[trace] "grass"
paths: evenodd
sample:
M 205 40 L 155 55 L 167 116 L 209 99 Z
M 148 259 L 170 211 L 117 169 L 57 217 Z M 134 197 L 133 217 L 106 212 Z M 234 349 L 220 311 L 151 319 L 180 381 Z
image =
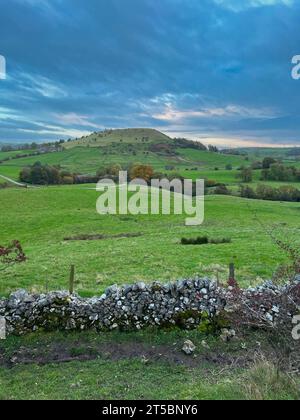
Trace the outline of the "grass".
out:
M 241 199 L 236 197 L 218 196 L 206 196 L 205 224 L 198 227 L 185 227 L 185 215 L 155 216 L 123 216 L 117 215 L 99 216 L 96 211 L 96 200 L 100 194 L 84 186 L 64 186 L 23 190 L 17 189 L 0 190 L 1 234 L 1 243 L 5 244 L 14 239 L 20 240 L 28 257 L 28 262 L 10 269 L 1 275 L 0 294 L 5 295 L 19 287 L 41 291 L 66 288 L 70 265 L 74 263 L 76 267 L 76 290 L 83 295 L 98 294 L 111 284 L 131 283 L 142 280 L 149 282 L 155 280 L 168 281 L 201 273 L 200 265 L 220 264 L 226 266 L 234 259 L 236 265 L 238 277 L 242 285 L 248 285 L 256 282 L 256 277 L 270 278 L 277 265 L 286 261 L 286 256 L 279 251 L 254 218 L 255 211 L 265 226 L 285 224 L 280 229 L 288 236 L 299 229 L 300 204 L 296 203 L 283 203 Z M 230 238 L 231 243 L 220 246 L 212 244 L 202 247 L 182 247 L 179 240 L 184 237 L 207 236 L 214 238 Z M 106 235 L 108 239 L 96 241 L 63 241 L 67 237 L 95 234 Z M 140 232 L 141 236 L 133 238 L 117 238 L 113 236 Z
M 100 335 L 92 332 L 80 333 L 68 333 L 35 334 L 20 338 L 11 337 L 0 345 L 1 355 L 13 360 L 25 354 L 33 360 L 36 354 L 47 354 L 49 358 L 55 349 L 62 348 L 75 359 L 69 363 L 53 362 L 23 364 L 21 360 L 8 368 L 0 364 L 0 399 L 5 400 L 25 399 L 94 400 L 104 399 L 133 400 L 181 400 L 295 400 L 299 399 L 299 382 L 283 373 L 278 373 L 272 364 L 266 360 L 247 366 L 237 362 L 248 357 L 255 351 L 258 340 L 262 341 L 262 337 L 254 334 L 246 337 L 242 347 L 240 340 L 225 344 L 215 337 L 208 337 L 196 331 L 188 331 L 175 330 L 169 331 L 147 330 L 142 332 L 132 333 L 123 333 L 113 332 Z M 191 339 L 196 345 L 195 357 L 188 358 L 180 352 L 185 339 Z M 115 346 L 125 350 L 118 358 L 114 353 Z M 86 354 L 91 356 L 91 360 L 75 360 Z M 208 344 L 209 350 L 202 346 L 203 339 Z M 138 347 L 138 351 L 134 350 L 134 357 L 129 352 Z M 223 363 L 220 361 L 227 358 L 229 362 Z M 173 359 L 169 359 L 170 354 L 174 355 Z M 109 353 L 107 346 L 112 346 Z
M 226 165 L 232 164 L 231 165 L 236 168 L 242 165 L 246 165 L 249 163 L 245 161 L 245 157 L 241 156 L 228 155 L 217 153 L 198 150 L 192 149 L 177 149 L 177 152 L 182 156 L 188 161 L 198 163 L 199 170 L 207 168 L 213 169 L 217 167 L 220 169 L 225 169 Z

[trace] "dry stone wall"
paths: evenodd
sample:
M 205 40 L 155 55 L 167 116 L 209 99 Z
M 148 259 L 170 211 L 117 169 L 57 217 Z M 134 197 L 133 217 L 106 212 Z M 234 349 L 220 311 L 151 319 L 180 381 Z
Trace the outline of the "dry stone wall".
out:
M 75 330 L 79 331 L 93 329 L 99 331 L 104 331 L 116 329 L 127 330 L 141 329 L 150 326 L 163 326 L 178 325 L 185 328 L 192 328 L 198 326 L 203 317 L 213 319 L 226 311 L 232 310 L 232 301 L 239 305 L 244 299 L 248 306 L 257 305 L 258 296 L 261 300 L 258 308 L 254 306 L 268 322 L 275 322 L 280 315 L 281 296 L 286 293 L 288 286 L 278 287 L 269 282 L 262 286 L 237 292 L 231 289 L 218 288 L 215 283 L 206 278 L 194 278 L 167 284 L 155 282 L 151 284 L 139 283 L 122 287 L 116 286 L 110 286 L 102 296 L 91 298 L 82 298 L 75 294 L 71 295 L 67 292 L 62 291 L 45 294 L 30 294 L 24 290 L 20 290 L 12 294 L 6 299 L 0 299 L 0 317 L 5 318 L 6 322 L 7 333 L 19 335 L 40 330 L 52 331 L 59 330 Z M 295 285 L 300 285 L 299 278 L 295 280 Z M 264 298 L 267 303 L 264 308 Z

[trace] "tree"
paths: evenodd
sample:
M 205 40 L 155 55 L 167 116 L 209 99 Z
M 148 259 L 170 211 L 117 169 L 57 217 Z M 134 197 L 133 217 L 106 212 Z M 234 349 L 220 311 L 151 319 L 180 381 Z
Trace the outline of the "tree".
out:
M 252 182 L 253 178 L 253 172 L 251 168 L 243 168 L 240 174 L 238 174 L 238 177 L 242 179 L 242 182 L 247 183 L 248 183 Z
M 210 152 L 218 152 L 219 151 L 217 147 L 218 146 L 210 145 L 209 144 L 208 149 Z
M 130 171 L 130 178 L 131 180 L 138 179 L 136 178 L 142 179 L 148 182 L 153 178 L 154 172 L 153 168 L 151 166 L 147 165 L 140 165 L 136 166 L 133 166 Z
M 26 261 L 26 257 L 24 252 L 19 241 L 15 240 L 10 245 L 6 247 L 0 245 L 0 271 L 4 271 L 5 270 L 10 266 L 20 263 L 24 262 Z
M 265 157 L 267 158 L 264 158 L 263 163 L 262 162 L 263 169 L 269 169 L 271 165 L 277 162 L 274 158 L 269 157 Z

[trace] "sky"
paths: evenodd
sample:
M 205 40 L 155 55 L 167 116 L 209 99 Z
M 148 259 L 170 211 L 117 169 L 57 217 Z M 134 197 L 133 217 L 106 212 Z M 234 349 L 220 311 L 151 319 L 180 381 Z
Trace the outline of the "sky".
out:
M 6 59 L 6 80 L 0 78 L 0 143 L 52 141 L 78 137 L 107 128 L 148 127 L 155 128 L 173 137 L 184 137 L 224 147 L 251 146 L 300 146 L 300 81 L 292 78 L 292 57 L 300 54 L 300 0 L 34 0 L 0 0 L 0 55 Z

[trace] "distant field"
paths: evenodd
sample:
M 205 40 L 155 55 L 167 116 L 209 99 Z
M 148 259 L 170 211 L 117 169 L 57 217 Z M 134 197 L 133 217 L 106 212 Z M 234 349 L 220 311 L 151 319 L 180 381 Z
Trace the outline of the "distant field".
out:
M 255 282 L 257 276 L 269 278 L 277 265 L 286 260 L 285 256 L 274 246 L 269 238 L 254 219 L 255 211 L 266 226 L 285 223 L 282 228 L 285 235 L 292 235 L 292 228 L 299 228 L 300 204 L 245 200 L 236 197 L 208 196 L 206 200 L 206 218 L 203 226 L 194 228 L 184 226 L 184 216 L 99 216 L 95 209 L 98 193 L 85 186 L 69 187 L 53 187 L 28 190 L 12 189 L 0 190 L 1 234 L 1 243 L 7 243 L 14 238 L 21 241 L 28 257 L 28 262 L 13 268 L 1 275 L 0 294 L 6 294 L 15 289 L 22 287 L 39 290 L 65 288 L 67 284 L 70 264 L 75 263 L 77 272 L 76 290 L 84 295 L 90 295 L 102 292 L 108 285 L 130 283 L 141 280 L 147 281 L 158 280 L 168 281 L 201 273 L 199 263 L 206 265 L 217 263 L 227 266 L 232 259 L 236 262 L 239 280 L 245 285 Z M 192 237 L 206 234 L 214 238 L 232 238 L 232 244 L 199 246 L 182 246 L 179 242 L 183 236 Z M 66 236 L 95 233 L 109 235 L 133 233 L 141 233 L 141 237 L 69 242 L 63 241 Z
M 251 148 L 239 148 L 238 150 L 243 153 L 245 153 L 254 158 L 258 158 L 260 159 L 266 157 L 281 158 L 285 157 L 292 160 L 293 156 L 289 156 L 291 151 L 295 148 L 291 148 L 287 147 L 286 148 L 278 147 L 280 148 L 272 147 L 267 148 L 261 147 L 255 147 Z
M 21 154 L 27 154 L 35 152 L 35 150 L 18 150 L 20 151 L 16 151 L 2 152 L 0 150 L 0 160 L 7 158 L 14 157 Z
M 199 170 L 206 168 L 215 169 L 213 168 L 225 169 L 226 165 L 230 164 L 234 167 L 237 168 L 242 165 L 246 165 L 249 163 L 245 161 L 245 157 L 240 156 L 228 155 L 217 153 L 203 151 L 190 149 L 180 149 L 176 151 L 190 162 L 194 162 L 199 164 Z

